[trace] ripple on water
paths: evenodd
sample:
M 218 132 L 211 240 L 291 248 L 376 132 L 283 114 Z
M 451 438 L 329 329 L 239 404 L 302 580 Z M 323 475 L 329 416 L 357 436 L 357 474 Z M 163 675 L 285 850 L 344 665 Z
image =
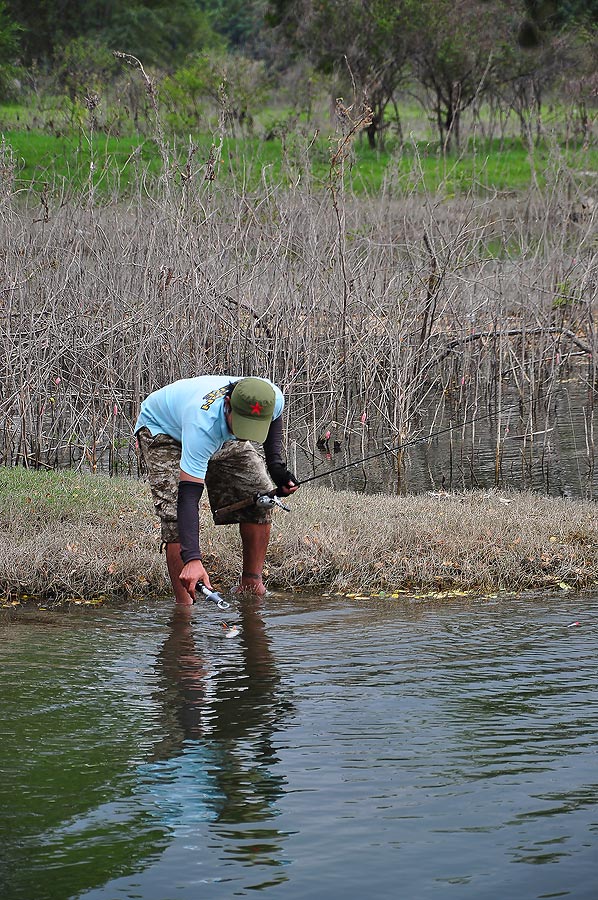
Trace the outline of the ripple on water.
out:
M 457 897 L 531 899 L 558 894 L 579 900 L 592 897 L 598 816 L 595 752 L 598 737 L 596 600 L 515 601 L 439 605 L 272 596 L 261 610 L 248 605 L 233 612 L 242 634 L 224 641 L 218 613 L 203 605 L 173 618 L 167 604 L 56 615 L 50 626 L 25 615 L 1 632 L 1 770 L 5 787 L 3 859 L 12 861 L 5 900 L 139 897 L 150 899 L 242 896 L 269 889 L 276 898 L 396 896 L 398 877 L 403 895 L 423 900 L 440 889 Z M 569 630 L 576 618 L 587 624 Z

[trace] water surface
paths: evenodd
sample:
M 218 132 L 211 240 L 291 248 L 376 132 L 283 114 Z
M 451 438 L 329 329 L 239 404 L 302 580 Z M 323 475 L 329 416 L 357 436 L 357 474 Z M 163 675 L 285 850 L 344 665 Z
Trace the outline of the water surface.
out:
M 234 610 L 241 636 L 227 640 L 218 611 L 205 602 L 187 614 L 173 615 L 170 602 L 123 608 L 63 611 L 22 610 L 0 628 L 0 765 L 1 785 L 0 895 L 3 900 L 129 900 L 168 900 L 266 895 L 276 898 L 453 898 L 595 898 L 598 839 L 598 598 L 492 599 L 432 606 L 418 602 L 272 596 L 260 607 L 250 602 Z

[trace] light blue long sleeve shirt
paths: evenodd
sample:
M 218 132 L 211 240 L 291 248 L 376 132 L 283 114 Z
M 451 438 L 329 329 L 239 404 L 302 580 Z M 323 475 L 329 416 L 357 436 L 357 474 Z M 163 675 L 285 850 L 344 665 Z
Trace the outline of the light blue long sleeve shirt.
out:
M 228 429 L 223 409 L 225 396 L 230 383 L 240 380 L 241 376 L 219 375 L 207 375 L 176 381 L 150 394 L 142 404 L 140 414 L 135 426 L 135 432 L 145 425 L 152 434 L 166 434 L 182 444 L 181 469 L 191 476 L 204 479 L 210 457 L 228 441 L 237 439 Z M 267 379 L 262 379 L 272 385 L 275 395 L 274 420 L 281 415 L 284 407 L 284 398 L 279 388 Z

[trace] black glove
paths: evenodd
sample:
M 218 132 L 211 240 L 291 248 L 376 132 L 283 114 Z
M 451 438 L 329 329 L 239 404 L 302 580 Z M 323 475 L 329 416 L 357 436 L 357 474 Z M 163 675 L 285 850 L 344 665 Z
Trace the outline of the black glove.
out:
M 278 463 L 273 463 L 269 468 L 269 474 L 276 485 L 278 489 L 275 494 L 278 496 L 285 496 L 285 495 L 281 488 L 291 482 L 298 485 L 298 482 L 295 475 L 288 470 L 284 464 Z

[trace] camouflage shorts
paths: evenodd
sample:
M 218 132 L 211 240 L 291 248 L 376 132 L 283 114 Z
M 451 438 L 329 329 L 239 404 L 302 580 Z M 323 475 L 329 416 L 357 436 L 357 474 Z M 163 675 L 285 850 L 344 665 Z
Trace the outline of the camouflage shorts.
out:
M 250 497 L 255 493 L 272 489 L 273 485 L 267 471 L 264 459 L 250 442 L 229 441 L 211 457 L 205 479 L 205 483 L 215 524 L 232 524 L 242 522 L 267 523 L 271 522 L 271 510 L 252 505 L 217 518 L 214 514 L 217 509 Z M 167 543 L 178 542 L 177 511 L 177 501 L 181 451 L 181 444 L 166 434 L 152 435 L 148 428 L 143 427 L 137 433 L 139 449 L 146 470 L 156 512 L 161 521 L 162 540 Z

